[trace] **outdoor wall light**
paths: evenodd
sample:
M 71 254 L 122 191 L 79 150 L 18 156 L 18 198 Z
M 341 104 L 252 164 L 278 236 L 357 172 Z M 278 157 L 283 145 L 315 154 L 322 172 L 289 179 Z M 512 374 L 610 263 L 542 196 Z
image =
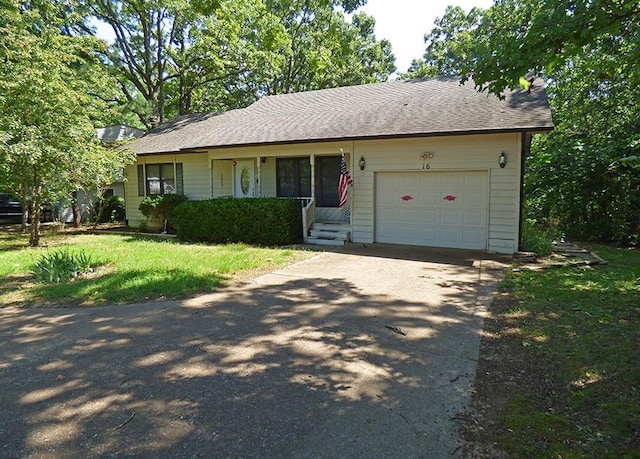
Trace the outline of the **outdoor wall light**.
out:
M 423 160 L 431 159 L 435 156 L 434 155 L 432 152 L 426 151 L 422 153 L 421 158 Z
M 499 157 L 499 164 L 500 168 L 505 168 L 507 162 L 507 158 L 505 153 L 503 151 Z
M 363 156 L 362 158 L 362 155 L 359 161 L 359 167 L 361 171 L 363 171 L 365 170 L 366 162 Z
M 262 164 L 266 163 L 267 159 L 266 157 L 261 157 L 261 163 L 264 163 Z

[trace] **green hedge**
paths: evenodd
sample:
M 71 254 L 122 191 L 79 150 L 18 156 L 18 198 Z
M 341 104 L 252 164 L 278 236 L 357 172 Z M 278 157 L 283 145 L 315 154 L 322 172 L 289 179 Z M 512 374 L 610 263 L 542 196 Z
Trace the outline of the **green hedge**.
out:
M 219 199 L 184 202 L 173 209 L 171 222 L 176 231 L 178 238 L 185 241 L 217 243 L 240 242 L 259 245 L 282 245 L 300 242 L 302 238 L 301 205 L 298 199 L 259 198 L 245 198 L 243 199 Z

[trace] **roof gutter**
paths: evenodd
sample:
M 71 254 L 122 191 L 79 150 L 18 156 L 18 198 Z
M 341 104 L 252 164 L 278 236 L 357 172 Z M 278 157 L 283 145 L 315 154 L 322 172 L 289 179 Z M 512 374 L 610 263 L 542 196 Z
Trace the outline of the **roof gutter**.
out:
M 245 147 L 254 147 L 268 145 L 285 145 L 319 143 L 325 143 L 343 141 L 389 140 L 392 139 L 404 139 L 455 136 L 483 135 L 490 134 L 521 133 L 521 132 L 536 133 L 544 133 L 552 131 L 554 127 L 524 127 L 526 128 L 503 129 L 477 130 L 451 131 L 424 133 L 394 134 L 390 134 L 370 136 L 362 136 L 323 138 L 302 139 L 296 140 L 270 141 L 235 144 L 217 145 L 201 146 L 190 148 L 182 148 L 177 151 L 183 153 L 205 153 L 211 149 L 223 149 Z M 154 155 L 175 154 L 176 151 L 164 151 L 162 152 L 156 152 L 136 153 L 139 155 Z

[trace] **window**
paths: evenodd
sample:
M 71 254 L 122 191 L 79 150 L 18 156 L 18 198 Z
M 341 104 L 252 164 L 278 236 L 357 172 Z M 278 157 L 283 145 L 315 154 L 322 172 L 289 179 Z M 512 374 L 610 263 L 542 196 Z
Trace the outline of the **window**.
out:
M 138 165 L 137 171 L 138 179 L 138 196 L 152 195 L 173 194 L 183 194 L 183 170 L 182 163 L 164 163 L 160 164 L 154 164 Z
M 320 156 L 316 158 L 316 174 L 315 191 L 317 207 L 338 207 L 339 202 L 338 187 L 340 172 L 340 156 Z
M 277 193 L 278 197 L 311 197 L 311 170 L 309 157 L 297 157 L 295 158 L 277 158 L 276 163 Z

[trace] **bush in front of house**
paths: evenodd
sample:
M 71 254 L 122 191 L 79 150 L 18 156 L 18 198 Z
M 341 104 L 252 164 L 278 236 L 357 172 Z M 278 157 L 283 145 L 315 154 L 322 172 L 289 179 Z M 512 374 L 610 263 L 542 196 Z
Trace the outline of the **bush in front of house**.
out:
M 242 242 L 252 244 L 269 246 L 290 244 L 300 242 L 302 238 L 301 205 L 298 199 L 259 198 L 244 198 L 242 199 L 217 199 L 201 201 L 189 201 L 181 204 L 174 209 L 171 222 L 177 233 L 179 239 L 192 242 L 225 243 Z
M 125 212 L 125 202 L 123 198 L 119 196 L 114 195 L 104 198 L 101 207 L 99 201 L 96 201 L 93 208 L 100 211 L 96 217 L 97 223 L 115 223 L 122 222 L 126 219 Z
M 521 246 L 524 251 L 534 252 L 538 255 L 542 256 L 550 254 L 552 251 L 552 237 L 550 232 L 541 227 L 535 219 L 526 218 L 523 223 L 521 241 Z
M 139 209 L 144 216 L 149 220 L 154 219 L 161 225 L 163 225 L 165 221 L 171 222 L 173 210 L 180 204 L 189 201 L 186 196 L 178 194 L 165 194 L 161 195 L 146 196 L 139 205 Z

